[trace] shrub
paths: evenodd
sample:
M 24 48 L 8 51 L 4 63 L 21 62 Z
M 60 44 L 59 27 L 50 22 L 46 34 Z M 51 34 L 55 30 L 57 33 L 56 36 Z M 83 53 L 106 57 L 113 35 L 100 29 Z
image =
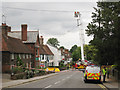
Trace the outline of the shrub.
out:
M 14 74 L 23 72 L 23 69 L 20 67 L 14 67 L 12 71 Z

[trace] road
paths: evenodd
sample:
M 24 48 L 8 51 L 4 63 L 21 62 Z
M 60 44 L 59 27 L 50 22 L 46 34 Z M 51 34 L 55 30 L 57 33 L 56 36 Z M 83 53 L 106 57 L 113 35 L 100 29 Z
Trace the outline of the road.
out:
M 73 71 L 72 70 L 61 72 L 60 72 L 56 75 L 50 77 L 35 81 L 19 85 L 12 87 L 9 88 L 40 88 L 44 89 L 51 88 L 84 88 L 88 89 L 86 88 L 92 88 L 90 89 L 95 88 L 100 88 L 102 90 L 102 89 L 98 83 L 88 82 L 90 83 L 84 83 L 83 78 L 83 72 L 76 70 Z

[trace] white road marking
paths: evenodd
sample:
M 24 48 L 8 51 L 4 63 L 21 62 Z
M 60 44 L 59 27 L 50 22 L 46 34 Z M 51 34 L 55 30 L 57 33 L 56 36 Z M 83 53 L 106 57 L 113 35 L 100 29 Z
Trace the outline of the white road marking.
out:
M 64 81 L 66 79 L 61 79 Z
M 49 86 L 44 87 L 47 88 L 48 88 L 52 86 L 53 85 L 49 85 Z
M 66 77 L 69 78 L 71 77 Z
M 60 83 L 60 81 L 59 81 L 57 82 L 53 83 L 56 84 Z
M 84 81 L 84 78 L 82 76 L 82 81 Z

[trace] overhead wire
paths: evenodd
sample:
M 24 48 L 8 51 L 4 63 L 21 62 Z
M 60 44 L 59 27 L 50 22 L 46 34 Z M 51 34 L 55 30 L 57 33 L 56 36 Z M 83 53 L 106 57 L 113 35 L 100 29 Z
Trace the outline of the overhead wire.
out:
M 55 10 L 43 9 L 34 9 L 22 8 L 10 7 L 1 7 L 3 8 L 12 9 L 23 10 L 32 11 L 36 11 L 49 12 L 72 12 L 76 11 L 85 12 L 92 12 L 90 11 L 82 10 L 84 11 L 80 10 L 73 10 L 75 11 L 71 10 Z

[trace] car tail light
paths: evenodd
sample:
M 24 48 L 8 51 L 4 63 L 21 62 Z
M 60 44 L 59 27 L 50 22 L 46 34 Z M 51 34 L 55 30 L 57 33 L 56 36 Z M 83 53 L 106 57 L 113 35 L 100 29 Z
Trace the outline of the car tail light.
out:
M 99 73 L 101 74 L 101 69 Z

